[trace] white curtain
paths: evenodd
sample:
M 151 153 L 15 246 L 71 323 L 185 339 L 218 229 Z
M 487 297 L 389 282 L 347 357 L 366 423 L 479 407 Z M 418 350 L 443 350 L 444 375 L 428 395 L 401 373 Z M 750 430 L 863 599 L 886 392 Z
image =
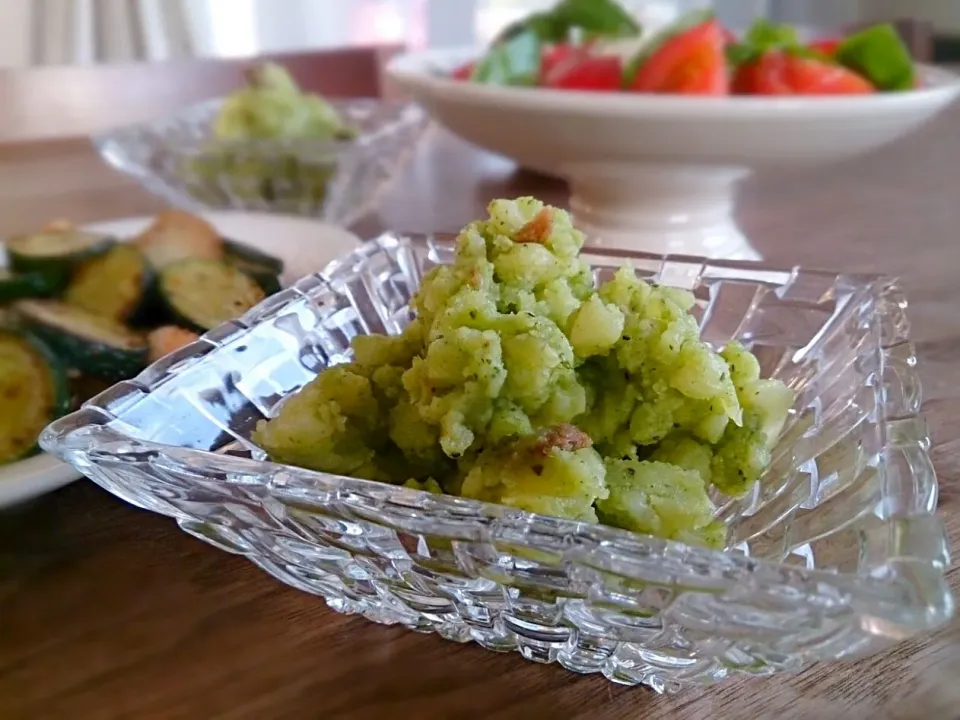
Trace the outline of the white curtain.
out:
M 196 55 L 232 57 L 342 45 L 404 40 L 414 47 L 424 44 L 435 46 L 464 45 L 487 41 L 505 24 L 527 12 L 552 5 L 555 0 L 0 0 L 0 67 L 45 64 L 68 64 L 162 60 Z M 782 21 L 826 27 L 879 17 L 908 16 L 933 20 L 943 29 L 960 29 L 960 0 L 682 0 L 621 0 L 651 27 L 694 5 L 711 2 L 722 19 L 734 28 L 744 28 L 757 16 L 766 15 Z
M 0 0 L 0 47 L 0 68 L 7 67 L 15 67 L 28 64 L 31 51 L 31 36 L 30 32 L 31 16 L 31 0 Z
M 452 31 L 458 44 L 473 42 L 473 0 L 417 0 L 0 0 L 0 68 L 36 65 L 165 60 L 188 56 L 238 57 L 355 44 L 403 42 L 422 47 L 429 25 L 441 40 Z M 429 15 L 428 7 L 444 9 L 440 15 Z
M 262 53 L 295 51 L 351 45 L 403 42 L 418 45 L 427 4 L 436 8 L 453 8 L 459 17 L 472 19 L 472 0 L 371 0 L 244 0 L 240 4 L 249 7 L 254 20 L 255 52 Z M 237 0 L 214 0 L 215 4 L 219 1 L 223 13 L 231 12 L 236 15 L 237 10 L 229 10 L 224 6 Z M 221 32 L 222 23 L 217 23 L 215 34 L 226 34 L 225 29 Z
M 196 55 L 201 48 L 202 20 L 196 9 L 204 4 L 194 0 L 29 0 L 29 65 L 53 65 L 165 60 Z

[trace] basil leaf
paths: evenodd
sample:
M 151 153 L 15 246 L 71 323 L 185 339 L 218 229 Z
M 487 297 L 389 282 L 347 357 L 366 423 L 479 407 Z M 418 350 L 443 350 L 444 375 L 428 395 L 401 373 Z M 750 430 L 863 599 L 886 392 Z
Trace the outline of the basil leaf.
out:
M 554 8 L 553 13 L 571 28 L 575 27 L 581 29 L 586 34 L 594 37 L 621 38 L 638 36 L 642 30 L 636 19 L 615 0 L 563 0 Z
M 796 47 L 802 44 L 795 28 L 788 25 L 775 24 L 761 18 L 755 21 L 744 37 L 745 43 L 765 50 L 770 49 Z
M 542 61 L 542 42 L 534 31 L 527 29 L 493 45 L 477 64 L 471 76 L 472 81 L 485 84 L 529 86 L 537 83 Z
M 862 75 L 880 91 L 898 91 L 914 89 L 916 77 L 916 68 L 910 53 L 896 29 L 891 24 L 882 24 L 867 29 L 847 37 L 841 44 L 835 54 L 835 58 L 841 65 Z
M 543 44 L 554 44 L 569 41 L 573 29 L 580 29 L 586 37 L 618 37 L 633 37 L 640 34 L 641 29 L 635 18 L 631 15 L 615 0 L 561 0 L 552 10 L 535 13 L 509 25 L 498 37 L 496 42 L 503 41 L 525 32 L 533 31 Z
M 661 31 L 648 42 L 644 43 L 639 52 L 627 62 L 624 69 L 623 82 L 625 88 L 633 82 L 640 67 L 645 63 L 670 40 L 705 22 L 712 20 L 714 16 L 712 9 L 698 9 L 688 12 L 671 25 Z
M 527 31 L 532 31 L 545 44 L 552 44 L 568 41 L 571 27 L 565 19 L 553 11 L 546 11 L 532 14 L 507 26 L 495 40 L 495 44 L 509 39 Z
M 734 44 L 728 46 L 725 51 L 728 64 L 735 70 L 741 66 L 759 59 L 762 54 L 769 51 L 781 52 L 788 55 L 834 65 L 838 64 L 830 56 L 818 50 L 804 46 L 777 48 L 768 48 L 761 50 L 755 47 L 742 44 Z
M 754 61 L 766 52 L 777 51 L 783 51 L 798 55 L 819 58 L 820 54 L 810 50 L 802 44 L 795 28 L 788 25 L 775 24 L 761 18 L 754 22 L 743 38 L 741 42 L 730 45 L 726 51 L 728 63 L 735 68 Z
M 728 64 L 735 68 L 753 61 L 760 55 L 755 48 L 743 43 L 735 43 L 727 46 L 725 51 Z

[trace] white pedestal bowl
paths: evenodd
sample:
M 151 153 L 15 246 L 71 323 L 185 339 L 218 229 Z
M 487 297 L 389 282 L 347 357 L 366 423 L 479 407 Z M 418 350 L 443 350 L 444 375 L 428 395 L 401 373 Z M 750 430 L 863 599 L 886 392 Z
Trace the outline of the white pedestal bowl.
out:
M 448 72 L 477 54 L 477 49 L 420 51 L 395 58 L 388 67 L 388 75 L 427 109 L 434 119 L 464 140 L 517 161 L 520 165 L 569 180 L 572 211 L 593 244 L 653 252 L 754 260 L 760 257 L 737 225 L 734 214 L 737 185 L 753 171 L 774 167 L 801 167 L 828 163 L 871 152 L 917 129 L 951 103 L 960 92 L 960 78 L 942 69 L 922 68 L 926 87 L 915 91 L 864 96 L 799 97 L 703 97 L 582 92 L 490 86 L 449 79 Z

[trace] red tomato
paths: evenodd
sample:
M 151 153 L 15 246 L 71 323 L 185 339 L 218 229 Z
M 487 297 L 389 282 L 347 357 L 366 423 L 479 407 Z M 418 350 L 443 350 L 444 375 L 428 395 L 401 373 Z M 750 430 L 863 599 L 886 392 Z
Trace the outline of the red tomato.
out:
M 731 89 L 734 94 L 749 95 L 785 95 L 794 93 L 788 82 L 786 69 L 787 57 L 783 52 L 768 52 L 755 61 L 743 64 L 735 73 L 731 85 Z
M 616 91 L 621 88 L 623 75 L 623 65 L 619 56 L 591 55 L 584 53 L 576 53 L 565 58 L 552 67 L 545 76 L 543 82 L 544 86 L 557 89 L 592 91 Z
M 796 90 L 798 94 L 869 94 L 875 92 L 875 88 L 867 79 L 850 69 L 812 59 L 793 57 L 788 64 L 788 75 L 790 83 Z
M 839 47 L 843 41 L 842 39 L 821 39 L 812 42 L 808 45 L 812 49 L 818 51 L 829 57 L 833 57 Z
M 585 52 L 589 45 L 577 46 L 565 43 L 554 45 L 544 48 L 541 72 L 541 82 L 554 67 L 576 53 Z M 469 80 L 476 65 L 476 62 L 469 62 L 454 70 L 451 74 L 452 78 L 458 80 Z
M 470 62 L 453 71 L 452 78 L 458 80 L 469 80 L 475 67 L 475 62 Z
M 715 20 L 709 20 L 671 38 L 640 66 L 628 89 L 635 92 L 707 95 L 724 95 L 729 93 L 729 81 L 725 53 L 726 40 L 724 28 Z
M 825 62 L 781 52 L 767 52 L 759 59 L 740 68 L 733 82 L 733 91 L 742 94 L 771 95 L 845 95 L 874 93 L 875 89 L 866 79 L 851 70 Z
M 582 51 L 582 49 L 570 44 L 562 43 L 547 47 L 543 50 L 543 54 L 541 70 L 541 78 L 545 79 L 555 67 L 568 58 Z

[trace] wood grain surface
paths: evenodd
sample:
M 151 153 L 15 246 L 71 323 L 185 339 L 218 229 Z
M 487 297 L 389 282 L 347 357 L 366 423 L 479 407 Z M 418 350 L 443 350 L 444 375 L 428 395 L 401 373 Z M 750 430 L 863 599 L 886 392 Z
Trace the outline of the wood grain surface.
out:
M 314 720 L 318 718 L 515 718 L 734 719 L 952 720 L 960 717 L 960 623 L 855 664 L 821 664 L 794 676 L 727 683 L 670 698 L 526 662 L 515 654 L 504 655 L 335 614 L 316 598 L 281 585 L 242 559 L 226 555 L 181 533 L 170 520 L 127 506 L 88 482 L 80 482 L 0 516 L 0 717 L 4 720 Z M 944 512 L 954 545 L 960 535 L 960 243 L 960 110 L 954 110 L 911 138 L 869 158 L 800 175 L 764 175 L 744 187 L 741 214 L 746 230 L 769 261 L 900 275 L 909 297 Z M 0 145 L 0 234 L 29 229 L 54 216 L 90 222 L 159 210 L 158 201 L 101 164 L 84 140 Z M 363 224 L 367 233 L 383 227 L 414 231 L 453 230 L 480 214 L 489 198 L 530 193 L 561 204 L 567 200 L 562 184 L 517 171 L 510 163 L 470 148 L 438 130 L 432 130 L 375 218 Z M 9 105 L 0 101 L 0 137 L 30 138 L 30 127 L 14 126 Z M 88 121 L 109 122 L 107 109 Z M 63 126 L 60 135 L 74 134 L 75 126 Z

